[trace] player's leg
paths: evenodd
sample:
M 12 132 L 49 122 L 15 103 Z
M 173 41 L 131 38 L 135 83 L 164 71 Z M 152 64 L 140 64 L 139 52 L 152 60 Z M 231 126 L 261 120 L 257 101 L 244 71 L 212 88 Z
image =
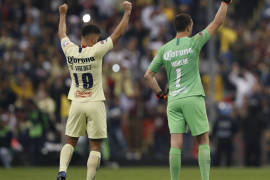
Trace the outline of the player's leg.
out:
M 199 146 L 198 159 L 199 164 L 200 168 L 201 176 L 202 180 L 209 180 L 210 166 L 210 153 L 209 140 L 209 136 L 208 132 L 207 132 L 197 136 L 196 135 L 196 139 Z
M 75 137 L 66 136 L 66 143 L 63 147 L 60 153 L 60 161 L 59 172 L 57 178 L 57 180 L 65 180 L 66 178 L 66 172 L 68 167 L 74 151 L 74 149 L 77 143 L 78 139 L 79 138 Z
M 91 180 L 95 178 L 96 172 L 100 164 L 101 156 L 101 145 L 104 138 L 107 138 L 107 134 L 106 113 L 105 106 L 104 102 L 89 102 L 87 106 L 87 130 L 88 136 L 90 140 L 90 149 L 91 149 L 88 160 L 87 165 L 87 180 Z
M 87 180 L 91 180 L 95 178 L 97 169 L 98 169 L 100 165 L 101 155 L 101 145 L 103 140 L 101 139 L 91 139 L 90 142 L 90 149 L 91 149 L 87 163 Z
M 186 123 L 185 123 L 183 115 L 181 111 L 181 106 L 178 101 L 173 101 L 168 104 L 167 109 L 168 122 L 171 136 L 171 146 L 169 155 L 171 180 L 178 180 L 179 178 L 181 166 L 181 152 L 183 141 L 183 135 L 186 131 Z
M 78 141 L 78 137 L 74 137 L 66 136 L 66 143 L 63 147 L 60 154 L 60 165 L 59 172 L 66 172 L 68 167 L 73 154 L 74 149 Z
M 171 176 L 171 180 L 178 180 L 179 178 L 181 166 L 181 152 L 183 141 L 183 134 L 177 133 L 175 134 L 171 134 L 171 146 L 169 154 L 170 172 Z
M 209 129 L 209 126 L 206 111 L 204 98 L 201 96 L 194 96 L 192 97 L 184 98 L 183 100 L 185 104 L 185 106 L 183 106 L 183 111 L 185 119 L 190 129 L 193 136 L 196 136 L 196 139 L 199 145 L 199 151 L 198 158 L 201 174 L 202 180 L 209 180 L 210 164 L 210 158 L 209 137 L 208 133 Z
M 86 119 L 81 107 L 80 103 L 74 102 L 72 102 L 69 115 L 66 126 L 66 133 L 65 131 L 66 137 L 66 143 L 63 147 L 60 154 L 60 162 L 59 171 L 58 175 L 57 180 L 65 180 L 66 178 L 66 172 L 73 154 L 74 148 L 76 145 L 79 137 L 84 135 L 86 130 Z

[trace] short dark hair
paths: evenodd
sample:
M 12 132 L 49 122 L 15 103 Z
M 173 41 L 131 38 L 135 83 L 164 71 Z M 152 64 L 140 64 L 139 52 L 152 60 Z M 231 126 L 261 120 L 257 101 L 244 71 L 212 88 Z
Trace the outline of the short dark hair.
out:
M 177 32 L 181 32 L 185 31 L 188 26 L 192 23 L 192 19 L 190 15 L 186 13 L 179 13 L 181 14 L 177 14 L 175 18 L 175 22 L 174 23 L 175 29 Z
M 93 24 L 88 24 L 90 25 L 87 25 L 82 28 L 81 35 L 84 37 L 91 34 L 99 34 L 97 35 L 101 34 L 101 32 L 99 28 L 97 28 L 99 27 Z

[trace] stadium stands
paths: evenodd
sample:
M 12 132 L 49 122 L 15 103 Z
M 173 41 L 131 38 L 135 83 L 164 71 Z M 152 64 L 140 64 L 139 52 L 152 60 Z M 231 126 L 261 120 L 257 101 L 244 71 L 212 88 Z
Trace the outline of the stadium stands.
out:
M 57 164 L 57 158 L 53 152 L 59 152 L 62 134 L 63 125 L 68 115 L 69 102 L 66 98 L 71 81 L 57 35 L 58 17 L 58 6 L 63 1 L 59 0 L 0 0 L 0 136 L 5 133 L 3 129 L 7 127 L 12 131 L 13 138 L 9 145 L 0 143 L 0 149 L 4 147 L 13 152 L 14 164 L 26 165 Z M 109 137 L 109 145 L 105 143 L 104 153 L 108 154 L 104 160 L 120 161 L 125 164 L 131 160 L 167 162 L 167 157 L 169 145 L 169 137 L 166 116 L 166 105 L 157 102 L 151 90 L 147 88 L 143 78 L 144 73 L 158 49 L 175 35 L 172 23 L 175 12 L 186 11 L 192 14 L 195 25 L 194 32 L 200 32 L 207 24 L 207 0 L 136 0 L 129 29 L 122 40 L 104 59 L 104 87 L 107 98 Z M 219 31 L 217 46 L 216 65 L 218 72 L 215 78 L 215 98 L 217 111 L 216 118 L 210 121 L 212 125 L 216 124 L 225 113 L 233 125 L 233 129 L 229 129 L 231 142 L 235 146 L 224 146 L 235 150 L 231 152 L 232 162 L 228 165 L 258 165 L 270 163 L 270 43 L 270 15 L 269 10 L 270 4 L 265 1 L 255 1 L 235 0 L 234 7 L 230 13 L 230 19 Z M 91 23 L 95 23 L 106 31 L 101 33 L 103 38 L 109 35 L 122 13 L 119 7 L 119 0 L 95 0 L 91 1 L 82 0 L 73 3 L 68 15 L 68 34 L 71 40 L 79 45 L 80 29 L 83 24 L 81 18 L 84 13 L 91 13 Z M 201 71 L 206 93 L 209 94 L 209 64 L 207 51 L 205 49 L 201 57 Z M 196 158 L 192 152 L 196 151 L 196 145 L 189 141 L 184 147 L 185 152 L 184 161 L 189 162 Z M 221 138 L 222 129 L 214 125 L 213 141 L 212 145 L 218 147 L 217 141 Z M 88 155 L 83 138 L 77 152 L 79 159 Z M 165 89 L 165 74 L 158 76 L 158 80 Z M 120 71 L 111 68 L 116 64 L 120 66 Z M 246 7 L 239 6 L 243 2 Z M 105 148 L 111 148 L 110 153 Z M 188 135 L 184 138 L 192 138 Z

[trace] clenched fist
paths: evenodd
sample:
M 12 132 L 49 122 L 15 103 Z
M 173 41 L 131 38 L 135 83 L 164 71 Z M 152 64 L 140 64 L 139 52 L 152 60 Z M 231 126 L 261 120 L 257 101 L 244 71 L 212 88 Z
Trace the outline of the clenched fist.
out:
M 59 7 L 59 13 L 62 14 L 66 14 L 68 10 L 68 5 L 65 3 L 63 4 Z
M 123 7 L 125 11 L 125 13 L 126 13 L 130 14 L 132 9 L 132 3 L 128 1 L 124 1 L 123 3 Z

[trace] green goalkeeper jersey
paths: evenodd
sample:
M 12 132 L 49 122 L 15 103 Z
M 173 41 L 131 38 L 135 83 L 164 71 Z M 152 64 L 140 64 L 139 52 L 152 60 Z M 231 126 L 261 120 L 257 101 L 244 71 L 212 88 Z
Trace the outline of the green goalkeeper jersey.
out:
M 202 84 L 199 71 L 199 57 L 200 51 L 204 44 L 208 41 L 210 37 L 209 33 L 206 29 L 192 37 L 175 38 L 160 48 L 160 49 L 148 69 L 154 72 L 158 72 L 162 66 L 164 66 L 167 74 L 169 88 L 169 92 L 168 101 L 172 101 L 176 99 L 192 96 L 200 95 L 205 96 L 204 90 Z

